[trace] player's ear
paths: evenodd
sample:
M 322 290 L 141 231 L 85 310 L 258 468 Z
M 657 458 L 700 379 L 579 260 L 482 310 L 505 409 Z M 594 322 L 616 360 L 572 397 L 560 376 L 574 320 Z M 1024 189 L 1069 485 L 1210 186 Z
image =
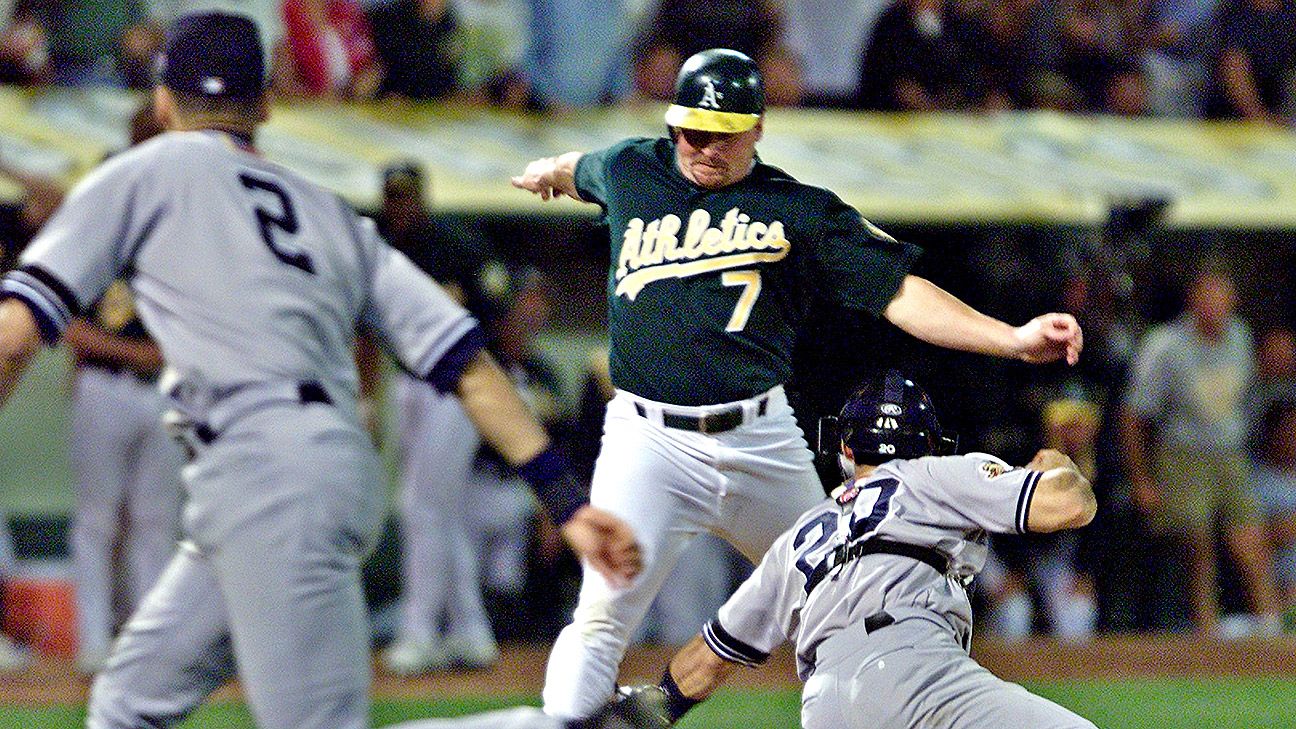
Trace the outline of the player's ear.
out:
M 175 99 L 169 89 L 162 85 L 156 85 L 153 92 L 153 104 L 155 117 L 164 129 L 171 130 L 176 129 Z
M 261 124 L 268 122 L 270 115 L 270 105 L 269 94 L 262 94 L 257 103 L 257 116 L 256 123 Z
M 756 135 L 756 141 L 759 142 L 763 137 L 763 122 L 764 118 L 763 113 L 753 128 Z

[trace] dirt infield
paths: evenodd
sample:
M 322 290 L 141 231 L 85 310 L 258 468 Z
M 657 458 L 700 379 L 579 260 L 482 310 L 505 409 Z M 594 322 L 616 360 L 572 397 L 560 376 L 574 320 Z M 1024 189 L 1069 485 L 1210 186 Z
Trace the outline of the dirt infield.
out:
M 1219 641 L 1180 637 L 1130 637 L 1108 637 L 1075 646 L 1042 639 L 1010 644 L 987 639 L 975 642 L 972 654 L 995 673 L 1012 681 L 1173 677 L 1214 678 L 1221 677 L 1296 676 L 1296 638 Z M 463 695 L 536 695 L 540 691 L 547 652 L 546 646 L 516 646 L 506 650 L 499 664 L 490 670 L 440 674 L 416 679 L 403 679 L 376 672 L 376 694 L 388 698 L 420 698 Z M 75 676 L 68 661 L 45 659 L 23 673 L 0 675 L 0 705 L 83 704 L 91 682 Z M 731 686 L 756 688 L 789 688 L 797 686 L 793 654 L 781 649 L 760 669 L 735 673 Z M 658 678 L 672 651 L 668 648 L 648 647 L 632 650 L 622 669 L 623 682 L 641 682 Z M 237 698 L 237 686 L 225 687 L 217 698 Z

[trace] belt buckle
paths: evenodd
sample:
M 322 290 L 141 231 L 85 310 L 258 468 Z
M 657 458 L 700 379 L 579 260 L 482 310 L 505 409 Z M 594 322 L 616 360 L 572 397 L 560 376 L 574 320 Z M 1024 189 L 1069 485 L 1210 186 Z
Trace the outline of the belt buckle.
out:
M 703 414 L 698 417 L 698 424 L 697 431 L 701 434 L 708 434 L 709 430 L 708 425 L 710 414 Z

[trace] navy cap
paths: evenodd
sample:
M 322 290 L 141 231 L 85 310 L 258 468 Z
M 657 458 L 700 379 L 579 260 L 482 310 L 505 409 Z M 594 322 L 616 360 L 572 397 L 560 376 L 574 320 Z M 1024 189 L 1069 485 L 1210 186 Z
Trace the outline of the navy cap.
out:
M 160 83 L 177 92 L 212 98 L 249 98 L 259 96 L 265 90 L 264 57 L 257 25 L 249 17 L 215 12 L 183 14 L 174 23 L 167 33 L 159 70 Z

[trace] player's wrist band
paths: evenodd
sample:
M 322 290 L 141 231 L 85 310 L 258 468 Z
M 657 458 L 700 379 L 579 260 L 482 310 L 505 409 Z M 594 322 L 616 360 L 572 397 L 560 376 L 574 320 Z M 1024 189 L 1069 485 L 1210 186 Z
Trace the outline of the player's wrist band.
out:
M 666 696 L 670 723 L 674 724 L 686 713 L 700 702 L 700 700 L 690 698 L 684 695 L 673 678 L 668 667 L 659 683 L 659 687 Z
M 561 525 L 570 519 L 587 501 L 584 489 L 573 473 L 565 458 L 556 446 L 551 446 L 517 469 L 520 476 L 528 483 L 547 512 L 556 524 Z

